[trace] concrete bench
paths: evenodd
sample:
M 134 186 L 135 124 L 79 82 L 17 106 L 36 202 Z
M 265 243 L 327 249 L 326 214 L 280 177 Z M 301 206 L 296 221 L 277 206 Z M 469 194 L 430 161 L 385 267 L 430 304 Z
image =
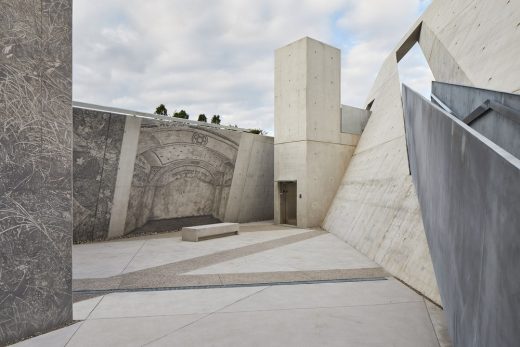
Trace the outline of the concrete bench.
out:
M 188 241 L 195 242 L 203 240 L 212 238 L 228 236 L 233 235 L 238 235 L 239 231 L 239 223 L 218 223 L 216 224 L 202 225 L 198 226 L 186 227 L 182 228 L 181 232 L 183 241 Z

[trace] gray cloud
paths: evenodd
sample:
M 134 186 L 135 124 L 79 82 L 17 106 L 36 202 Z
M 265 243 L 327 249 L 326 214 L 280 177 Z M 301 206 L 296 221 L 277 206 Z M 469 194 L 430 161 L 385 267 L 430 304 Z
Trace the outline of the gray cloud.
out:
M 194 118 L 200 113 L 222 115 L 224 124 L 237 124 L 242 127 L 273 129 L 273 91 L 274 49 L 305 36 L 335 44 L 339 36 L 343 57 L 343 102 L 360 106 L 382 61 L 418 15 L 420 0 L 366 0 L 362 1 L 272 0 L 249 2 L 234 0 L 203 1 L 159 0 L 74 0 L 74 77 L 73 91 L 75 100 L 151 112 L 160 103 L 165 103 L 170 111 L 184 109 Z

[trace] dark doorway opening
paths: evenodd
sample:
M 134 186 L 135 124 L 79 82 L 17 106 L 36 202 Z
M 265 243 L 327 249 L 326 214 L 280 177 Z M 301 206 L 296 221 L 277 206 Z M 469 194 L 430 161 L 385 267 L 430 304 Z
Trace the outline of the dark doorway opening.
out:
M 279 182 L 280 202 L 280 223 L 283 224 L 297 225 L 297 182 L 293 181 L 288 182 Z

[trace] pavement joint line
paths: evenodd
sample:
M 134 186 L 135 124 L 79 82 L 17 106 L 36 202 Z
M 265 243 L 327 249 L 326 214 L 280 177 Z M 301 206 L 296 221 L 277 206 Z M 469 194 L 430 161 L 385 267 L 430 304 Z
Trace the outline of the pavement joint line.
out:
M 179 331 L 199 322 L 216 313 L 239 302 L 249 298 L 256 295 L 261 292 L 268 288 L 266 287 L 255 292 L 238 299 L 232 303 L 225 305 L 222 307 L 211 312 L 181 327 L 176 329 L 173 331 L 153 340 L 146 343 L 142 346 L 147 346 L 153 343 L 161 340 L 165 338 L 178 332 Z
M 166 287 L 136 288 L 124 288 L 81 290 L 73 290 L 73 294 L 95 294 L 104 295 L 112 293 L 150 292 L 153 291 L 171 291 L 182 290 L 205 289 L 234 288 L 247 287 L 267 287 L 272 286 L 295 285 L 317 284 L 334 283 L 360 282 L 377 281 L 384 281 L 389 279 L 386 277 L 375 277 L 365 278 L 361 277 L 359 278 L 329 279 L 319 280 L 284 281 L 249 283 L 226 284 L 183 286 Z

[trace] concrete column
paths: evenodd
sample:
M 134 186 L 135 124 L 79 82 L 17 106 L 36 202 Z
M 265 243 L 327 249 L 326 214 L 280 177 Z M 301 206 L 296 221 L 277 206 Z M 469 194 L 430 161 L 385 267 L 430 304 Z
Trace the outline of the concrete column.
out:
M 321 225 L 354 150 L 356 138 L 342 135 L 340 127 L 341 122 L 340 81 L 340 50 L 310 38 L 306 37 L 277 50 L 275 54 L 275 182 L 274 191 L 275 221 L 279 222 L 280 211 L 278 181 L 297 181 L 297 225 L 301 227 L 312 227 Z

